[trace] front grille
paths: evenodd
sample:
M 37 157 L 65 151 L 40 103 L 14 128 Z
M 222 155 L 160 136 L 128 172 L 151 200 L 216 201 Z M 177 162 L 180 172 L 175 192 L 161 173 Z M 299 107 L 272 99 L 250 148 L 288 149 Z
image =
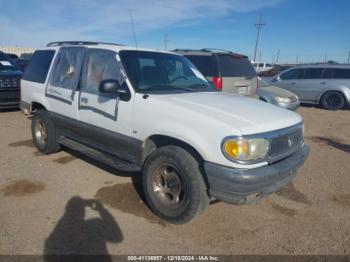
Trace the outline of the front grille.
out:
M 11 77 L 7 77 L 5 78 L 0 78 L 0 88 L 4 88 L 19 87 L 20 78 Z
M 19 90 L 14 90 L 16 91 L 1 91 L 0 94 L 0 102 L 14 102 L 19 101 Z
M 292 154 L 298 150 L 303 144 L 304 143 L 303 130 L 302 126 L 297 129 L 291 132 L 271 139 L 269 156 L 270 162 L 274 162 L 284 158 Z

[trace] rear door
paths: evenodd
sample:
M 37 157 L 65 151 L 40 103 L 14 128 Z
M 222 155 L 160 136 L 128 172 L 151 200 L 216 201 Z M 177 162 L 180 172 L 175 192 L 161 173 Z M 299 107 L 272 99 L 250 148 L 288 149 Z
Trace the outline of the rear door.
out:
M 308 101 L 317 101 L 318 98 L 323 88 L 325 83 L 321 78 L 322 78 L 322 74 L 324 70 L 323 68 L 306 68 L 304 72 L 304 75 L 302 80 L 300 80 L 298 85 L 296 85 L 295 90 L 296 93 L 299 94 L 302 99 Z
M 248 96 L 252 96 L 256 95 L 257 91 L 257 85 L 258 77 L 256 71 L 247 57 L 241 55 L 229 54 L 218 54 L 216 55 L 218 62 L 220 75 L 223 79 L 223 92 L 232 92 L 241 95 Z
M 50 103 L 52 106 L 52 111 L 62 116 L 72 119 L 77 119 L 77 95 L 76 90 L 79 81 L 82 64 L 86 50 L 84 47 L 62 47 L 59 51 L 54 62 L 50 75 L 49 81 L 46 90 L 46 96 L 50 99 Z

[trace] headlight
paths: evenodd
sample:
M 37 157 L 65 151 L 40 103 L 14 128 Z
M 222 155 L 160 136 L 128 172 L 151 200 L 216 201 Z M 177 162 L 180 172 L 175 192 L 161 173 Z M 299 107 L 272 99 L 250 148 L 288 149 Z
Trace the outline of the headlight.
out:
M 265 158 L 269 148 L 269 144 L 268 140 L 259 138 L 257 139 L 237 139 L 229 138 L 224 140 L 222 144 L 222 150 L 224 154 L 229 160 L 248 161 L 256 160 Z
M 277 102 L 284 103 L 290 103 L 291 101 L 291 99 L 287 97 L 280 97 L 276 96 L 275 99 Z

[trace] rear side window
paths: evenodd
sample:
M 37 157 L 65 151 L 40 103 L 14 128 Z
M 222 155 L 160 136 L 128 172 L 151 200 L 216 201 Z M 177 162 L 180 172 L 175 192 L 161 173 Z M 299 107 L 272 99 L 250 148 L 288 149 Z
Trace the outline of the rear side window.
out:
M 221 75 L 221 77 L 253 77 L 257 75 L 257 74 L 254 68 L 249 60 L 245 57 L 238 57 L 230 55 L 219 55 L 217 56 Z
M 52 50 L 42 50 L 40 51 L 35 51 L 35 52 L 28 65 L 25 71 L 23 78 L 23 80 L 40 83 L 45 83 L 46 78 L 53 58 L 56 51 Z
M 303 69 L 294 69 L 289 71 L 288 71 L 282 74 L 280 77 L 282 80 L 291 80 L 302 79 L 303 75 Z
M 215 77 L 219 75 L 218 71 L 217 64 L 214 57 L 211 54 L 210 56 L 204 55 L 201 56 L 189 55 L 184 56 L 191 61 L 205 77 Z
M 338 79 L 350 79 L 350 69 L 334 69 L 333 78 Z
M 84 56 L 85 48 L 81 47 L 64 47 L 61 48 L 52 70 L 50 84 L 52 86 L 74 90 L 77 86 L 80 74 L 82 63 Z
M 320 79 L 322 74 L 323 68 L 307 68 L 305 71 L 304 75 L 304 79 Z

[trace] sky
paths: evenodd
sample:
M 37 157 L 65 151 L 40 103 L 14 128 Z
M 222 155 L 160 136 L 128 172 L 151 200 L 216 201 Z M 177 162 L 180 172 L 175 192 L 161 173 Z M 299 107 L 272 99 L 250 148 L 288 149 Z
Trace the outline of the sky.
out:
M 183 48 L 215 48 L 229 50 L 252 57 L 254 52 L 257 30 L 255 25 L 261 15 L 265 24 L 262 29 L 256 58 L 268 62 L 276 62 L 278 50 L 280 50 L 279 62 L 284 63 L 307 62 L 318 62 L 328 60 L 343 62 L 347 61 L 350 50 L 350 0 L 203 0 L 62 0 L 58 1 L 36 0 L 0 0 L 0 46 L 21 46 L 39 48 L 52 41 L 75 40 L 84 40 L 110 42 L 128 45 L 135 45 L 131 24 L 130 14 L 132 14 L 138 47 L 165 49 L 164 38 L 168 35 L 168 49 Z

